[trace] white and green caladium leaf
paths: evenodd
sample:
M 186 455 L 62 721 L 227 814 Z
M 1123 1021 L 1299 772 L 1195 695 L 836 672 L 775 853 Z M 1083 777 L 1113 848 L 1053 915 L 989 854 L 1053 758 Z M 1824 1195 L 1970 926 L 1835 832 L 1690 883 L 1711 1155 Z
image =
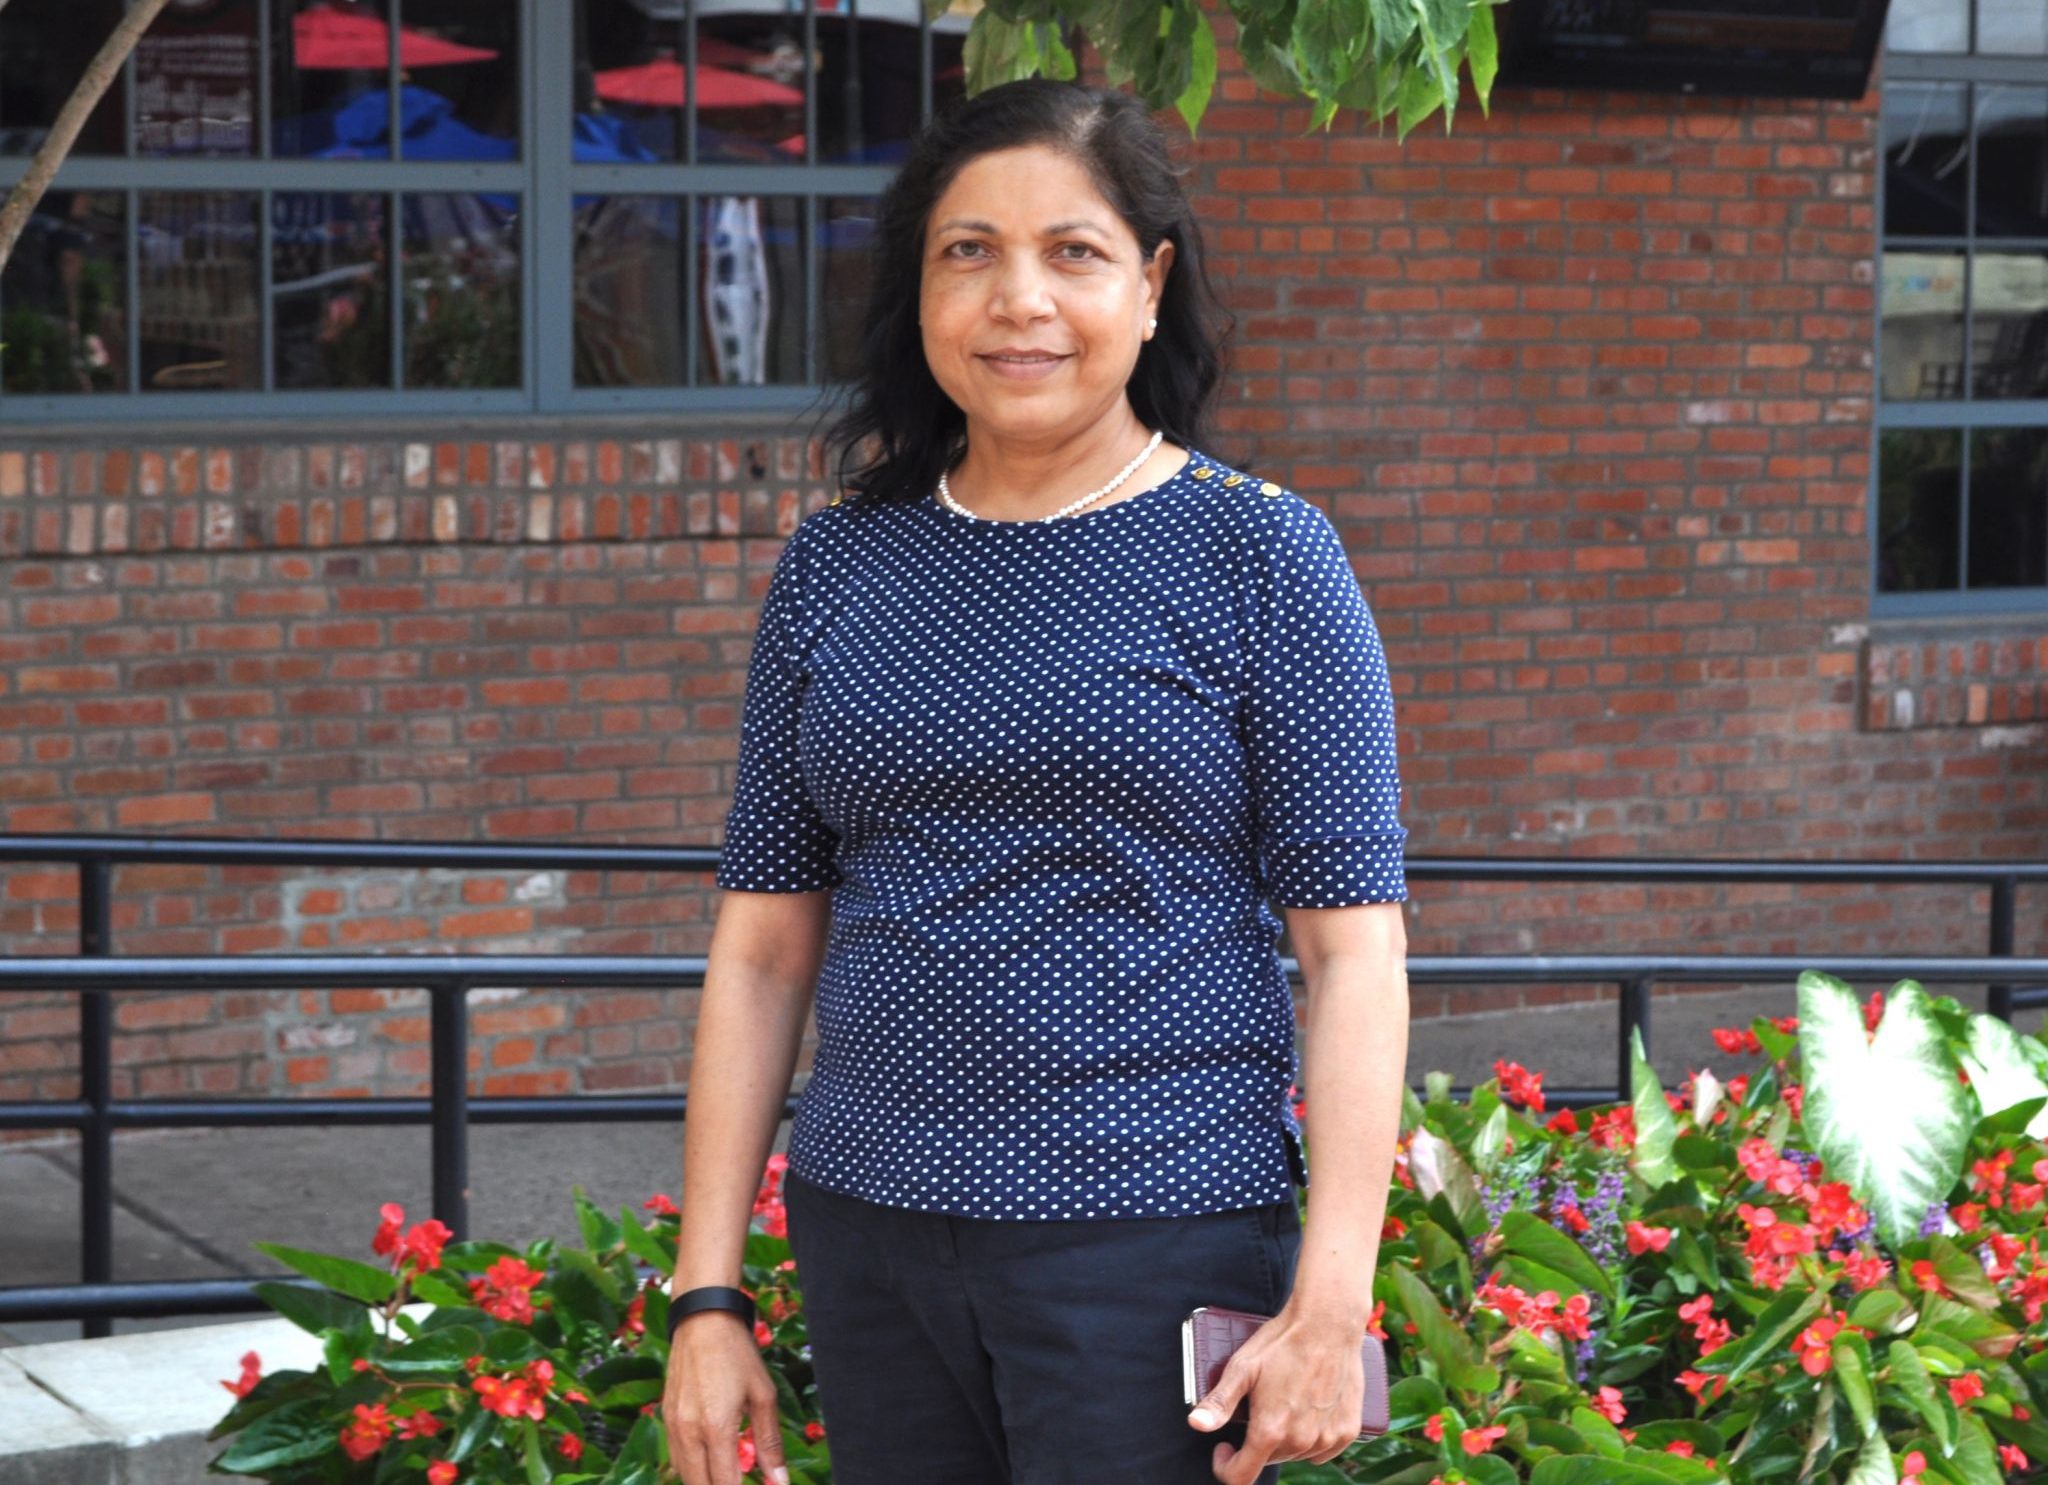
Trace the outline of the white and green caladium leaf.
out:
M 1672 1154 L 1677 1135 L 1676 1119 L 1659 1081 L 1645 1054 L 1640 1026 L 1631 1029 L 1632 1090 L 1631 1099 L 1636 1134 L 1632 1156 L 1635 1169 L 1654 1189 L 1678 1178 L 1681 1172 Z
M 1862 1007 L 1850 986 L 1823 971 L 1806 970 L 1798 978 L 1799 1036 L 1804 1082 L 1802 1126 L 1831 1177 L 1848 1182 L 1854 1195 L 1868 1208 L 1883 1238 L 1895 1248 L 1914 1238 L 1930 1205 L 1945 1198 L 1959 1177 L 1976 1117 L 1975 1100 L 1960 1081 L 1925 992 L 1913 981 L 1902 981 L 1892 989 L 1874 1039 L 1866 1036 Z
M 2031 1041 L 2001 1019 L 1986 1013 L 1976 1013 L 1969 1022 L 1969 1049 L 1959 1057 L 1981 1105 L 1981 1113 L 1988 1116 L 2026 1100 L 2048 1094 L 2048 1081 L 2043 1081 L 2027 1044 Z M 2027 1134 L 2048 1140 L 2048 1107 L 2044 1107 L 2027 1125 Z

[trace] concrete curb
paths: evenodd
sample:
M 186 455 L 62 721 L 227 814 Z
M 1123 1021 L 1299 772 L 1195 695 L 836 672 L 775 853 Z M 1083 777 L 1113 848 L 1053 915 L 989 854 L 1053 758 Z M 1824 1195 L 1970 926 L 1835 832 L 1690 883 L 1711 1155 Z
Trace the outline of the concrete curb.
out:
M 256 1350 L 265 1373 L 285 1369 L 310 1370 L 322 1364 L 321 1340 L 282 1318 L 258 1319 L 19 1347 L 0 1352 L 0 1485 L 217 1485 L 222 1477 L 207 1474 L 206 1462 L 225 1446 L 204 1437 L 234 1403 L 234 1397 L 218 1383 L 238 1377 L 243 1353 Z

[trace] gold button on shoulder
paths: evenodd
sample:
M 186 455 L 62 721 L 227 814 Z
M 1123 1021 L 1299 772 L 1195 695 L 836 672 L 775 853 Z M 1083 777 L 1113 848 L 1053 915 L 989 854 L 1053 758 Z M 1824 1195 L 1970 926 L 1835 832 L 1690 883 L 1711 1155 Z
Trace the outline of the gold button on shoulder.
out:
M 1197 479 L 1209 479 L 1216 471 L 1211 467 L 1203 466 L 1196 468 L 1193 472 L 1193 477 Z
M 834 494 L 827 502 L 828 505 L 836 506 L 840 504 L 845 496 L 843 491 Z
M 1233 472 L 1225 477 L 1224 482 L 1225 486 L 1232 487 L 1244 481 L 1247 477 L 1243 474 L 1238 472 Z
M 1260 489 L 1261 494 L 1270 497 L 1278 496 L 1283 493 L 1283 487 L 1271 481 L 1261 482 Z

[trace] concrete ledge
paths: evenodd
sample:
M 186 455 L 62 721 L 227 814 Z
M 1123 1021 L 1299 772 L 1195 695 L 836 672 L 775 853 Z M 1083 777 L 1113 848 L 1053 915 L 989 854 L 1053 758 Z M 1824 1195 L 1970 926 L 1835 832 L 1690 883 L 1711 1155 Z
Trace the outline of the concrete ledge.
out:
M 204 1437 L 235 1402 L 219 1381 L 237 1378 L 243 1353 L 258 1351 L 263 1371 L 312 1369 L 323 1362 L 320 1340 L 280 1317 L 25 1346 L 0 1352 L 0 1485 L 217 1485 L 221 1477 L 207 1475 L 206 1462 L 224 1446 Z

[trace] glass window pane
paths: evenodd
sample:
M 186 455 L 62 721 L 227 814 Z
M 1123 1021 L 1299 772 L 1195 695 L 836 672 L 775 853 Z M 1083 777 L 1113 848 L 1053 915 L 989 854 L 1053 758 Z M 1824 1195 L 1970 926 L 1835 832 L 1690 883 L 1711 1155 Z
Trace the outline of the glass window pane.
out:
M 676 197 L 634 196 L 579 196 L 575 216 L 574 319 L 574 376 L 578 387 L 681 386 L 685 381 L 685 282 L 683 249 L 684 207 Z
M 30 156 L 37 149 L 92 58 L 118 24 L 123 12 L 122 0 L 12 0 L 0 14 L 0 154 Z M 121 155 L 126 73 L 116 75 L 95 106 L 71 151 L 76 155 Z
M 124 310 L 124 211 L 121 193 L 49 190 L 38 200 L 0 278 L 0 362 L 8 394 L 127 391 L 126 316 Z
M 1890 235 L 1962 237 L 1966 229 L 1968 115 L 1966 89 L 1960 85 L 1929 85 L 1897 83 L 1883 88 L 1882 124 L 1885 142 L 1885 232 Z
M 2041 56 L 2048 53 L 2048 5 L 2041 0 L 1978 0 L 1978 54 Z
M 251 194 L 219 192 L 147 192 L 140 194 L 137 238 L 141 383 L 144 390 L 260 389 L 256 196 Z
M 1979 83 L 1977 87 L 1977 234 L 1981 237 L 2048 236 L 2048 88 Z
M 1973 430 L 1972 434 L 1970 492 L 1969 587 L 2038 587 L 2048 583 L 2048 427 Z
M 403 0 L 401 7 L 401 160 L 502 160 L 519 158 L 519 104 L 522 93 L 517 31 L 519 7 L 511 3 L 479 4 L 474 0 Z
M 1960 470 L 1960 433 L 1952 429 L 1888 429 L 1880 432 L 1879 469 L 1878 591 L 1885 592 L 1953 590 L 1957 585 Z
M 274 385 L 281 389 L 391 387 L 388 196 L 380 193 L 345 194 L 278 192 L 271 199 Z
M 1969 298 L 1973 319 L 1973 361 L 1972 396 L 1987 398 L 2048 398 L 2048 253 L 1979 253 L 1972 264 Z
M 521 382 L 517 198 L 499 195 L 406 193 L 401 197 L 402 229 L 401 271 L 404 283 L 404 380 L 406 387 L 517 388 Z
M 935 115 L 944 111 L 952 103 L 965 97 L 964 43 L 973 18 L 983 7 L 981 0 L 951 0 L 949 8 L 931 24 L 933 52 L 933 107 Z M 1894 0 L 1895 6 L 1906 0 Z
M 878 202 L 872 197 L 820 198 L 819 206 L 823 253 L 820 305 L 823 324 L 820 346 L 820 378 L 825 382 L 849 381 L 858 375 L 860 364 L 860 336 L 871 288 L 874 220 Z
M 1880 359 L 1882 398 L 1891 401 L 1962 397 L 1963 315 L 1966 261 L 1961 253 L 1886 251 L 1882 255 Z
M 1919 53 L 1964 53 L 1969 48 L 1967 0 L 1892 0 L 1888 14 L 1884 41 L 1886 50 Z
M 138 42 L 135 50 L 137 154 L 148 155 L 254 156 L 259 58 L 257 0 L 215 0 L 202 5 L 167 5 Z
M 577 0 L 575 26 L 577 55 L 573 75 L 576 111 L 573 126 L 572 158 L 580 162 L 671 161 L 683 159 L 680 52 L 683 34 L 679 8 L 650 7 L 621 0 Z
M 385 0 L 271 0 L 272 154 L 280 158 L 389 158 L 389 32 Z
M 829 11 L 820 6 L 816 29 L 821 59 L 818 93 L 819 161 L 839 163 L 901 163 L 919 123 L 920 69 L 917 3 L 883 5 L 876 0 L 848 0 Z
M 801 384 L 804 379 L 803 352 L 805 338 L 800 197 L 717 196 L 698 198 L 700 322 L 699 381 L 706 384 Z
M 701 162 L 803 163 L 804 157 L 804 87 L 812 71 L 804 59 L 802 5 L 793 14 L 732 12 L 706 15 L 702 4 L 697 5 L 697 69 L 694 77 L 698 157 Z M 649 74 L 645 98 L 680 101 L 682 68 L 676 63 L 663 75 Z

